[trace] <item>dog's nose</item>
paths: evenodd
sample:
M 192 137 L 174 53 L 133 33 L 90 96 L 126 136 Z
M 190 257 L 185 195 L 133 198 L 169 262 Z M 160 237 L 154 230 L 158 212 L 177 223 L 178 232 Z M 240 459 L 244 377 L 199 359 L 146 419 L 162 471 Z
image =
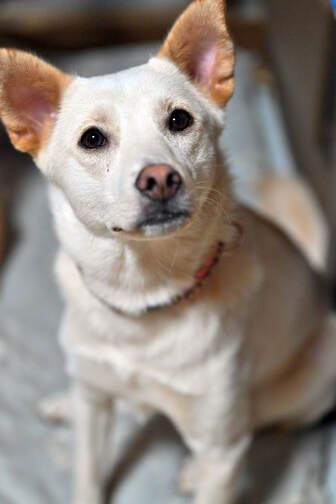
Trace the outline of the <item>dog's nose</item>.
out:
M 182 179 L 178 172 L 168 165 L 163 164 L 159 165 L 152 165 L 145 168 L 140 173 L 136 182 L 136 186 L 138 190 L 149 198 L 156 201 L 166 201 L 171 199 L 176 195 L 182 184 Z

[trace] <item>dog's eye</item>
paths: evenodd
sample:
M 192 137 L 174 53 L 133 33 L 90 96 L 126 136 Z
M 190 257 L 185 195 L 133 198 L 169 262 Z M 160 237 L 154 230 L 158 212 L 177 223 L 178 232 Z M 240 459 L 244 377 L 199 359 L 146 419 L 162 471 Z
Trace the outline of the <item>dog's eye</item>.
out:
M 98 149 L 104 147 L 107 143 L 107 139 L 101 131 L 97 128 L 91 128 L 85 132 L 82 136 L 79 143 L 81 147 L 91 150 Z
M 193 123 L 193 119 L 191 115 L 186 111 L 181 109 L 176 109 L 170 115 L 168 124 L 169 130 L 175 133 L 181 132 L 185 130 L 190 127 Z

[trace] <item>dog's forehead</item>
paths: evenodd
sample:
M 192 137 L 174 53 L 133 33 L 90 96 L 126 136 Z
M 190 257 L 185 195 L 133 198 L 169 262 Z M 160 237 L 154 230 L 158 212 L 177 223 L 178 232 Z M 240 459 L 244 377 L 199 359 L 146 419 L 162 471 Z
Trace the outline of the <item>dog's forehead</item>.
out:
M 139 97 L 152 99 L 156 96 L 172 96 L 190 91 L 191 85 L 188 80 L 179 70 L 175 65 L 167 60 L 156 58 L 152 58 L 149 62 L 143 65 L 124 70 L 119 72 L 102 76 L 92 77 L 87 79 L 77 78 L 74 84 L 71 95 L 78 98 L 76 99 L 89 97 L 91 101 L 117 96 L 119 100 Z
M 96 121 L 119 121 L 124 117 L 132 117 L 139 120 L 148 114 L 152 117 L 154 113 L 161 113 L 164 107 L 174 106 L 191 109 L 194 115 L 211 118 L 217 125 L 222 126 L 222 114 L 194 85 L 181 71 L 175 64 L 166 59 L 154 57 L 148 63 L 112 74 L 87 78 L 78 77 L 74 79 L 65 96 L 59 117 L 59 124 L 70 129 L 82 123 Z M 74 113 L 76 118 L 74 122 Z

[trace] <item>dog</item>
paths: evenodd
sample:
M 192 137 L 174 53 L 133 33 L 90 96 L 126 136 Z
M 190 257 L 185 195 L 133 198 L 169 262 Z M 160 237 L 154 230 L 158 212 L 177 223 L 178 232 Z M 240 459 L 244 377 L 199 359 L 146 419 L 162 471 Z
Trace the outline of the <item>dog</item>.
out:
M 157 55 L 145 65 L 107 76 L 86 79 L 68 75 L 28 53 L 4 49 L 0 51 L 0 116 L 16 149 L 30 153 L 49 182 L 51 207 L 61 247 L 56 268 L 66 304 L 60 335 L 74 389 L 76 446 L 74 503 L 79 504 L 101 504 L 102 489 L 109 459 L 105 446 L 110 433 L 114 398 L 122 397 L 165 414 L 176 426 L 194 457 L 183 470 L 184 490 L 195 493 L 195 504 L 231 504 L 235 500 L 241 468 L 255 431 L 269 425 L 304 426 L 320 419 L 335 405 L 336 356 L 336 328 L 326 284 L 282 231 L 257 213 L 237 203 L 232 193 L 230 176 L 218 142 L 226 121 L 223 111 L 234 91 L 234 47 L 227 27 L 226 10 L 222 0 L 195 0 L 178 19 Z

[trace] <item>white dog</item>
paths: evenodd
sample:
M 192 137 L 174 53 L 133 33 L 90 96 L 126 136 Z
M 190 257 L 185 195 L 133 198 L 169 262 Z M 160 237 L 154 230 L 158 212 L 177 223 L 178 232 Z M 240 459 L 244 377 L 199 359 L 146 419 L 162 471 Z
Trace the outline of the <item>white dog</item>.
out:
M 61 335 L 75 387 L 77 456 L 75 503 L 80 504 L 100 504 L 107 459 L 105 445 L 110 426 L 112 399 L 121 396 L 165 413 L 175 424 L 195 457 L 188 470 L 197 504 L 232 504 L 239 470 L 255 430 L 270 423 L 302 425 L 317 420 L 334 405 L 336 372 L 336 332 L 324 284 L 282 232 L 261 217 L 235 203 L 226 166 L 217 142 L 224 125 L 222 108 L 228 101 L 234 89 L 234 50 L 227 28 L 223 0 L 195 0 L 175 24 L 159 54 L 144 65 L 113 75 L 86 79 L 68 76 L 28 53 L 6 49 L 0 51 L 0 114 L 13 143 L 19 150 L 31 153 L 50 183 L 51 205 L 61 246 L 57 270 L 67 303 Z

